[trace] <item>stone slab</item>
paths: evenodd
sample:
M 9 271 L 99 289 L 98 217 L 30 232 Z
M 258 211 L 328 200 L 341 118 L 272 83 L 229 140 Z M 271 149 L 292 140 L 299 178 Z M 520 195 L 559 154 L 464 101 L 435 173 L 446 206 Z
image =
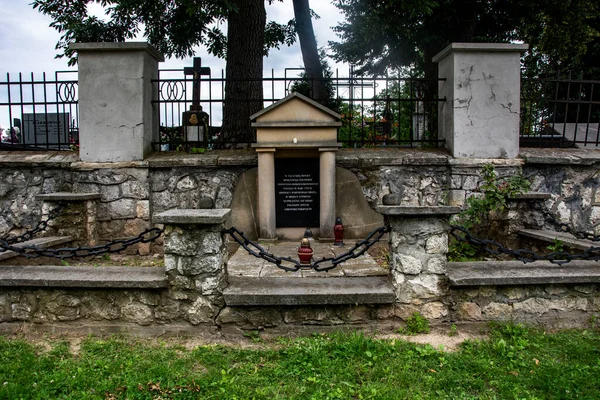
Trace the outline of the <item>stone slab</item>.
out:
M 305 279 L 283 278 L 245 278 L 229 277 L 229 285 L 224 291 L 224 298 L 227 305 L 232 306 L 285 305 L 293 306 L 298 305 L 358 304 L 389 304 L 395 301 L 394 290 L 387 277 L 333 278 L 317 278 Z
M 172 225 L 183 224 L 212 225 L 224 223 L 231 212 L 231 209 L 173 209 L 158 214 L 153 217 L 153 222 L 160 224 L 170 224 Z
M 146 51 L 159 62 L 164 62 L 164 55 L 159 52 L 155 47 L 145 42 L 90 42 L 86 43 L 73 43 L 69 45 L 69 49 L 74 50 L 80 53 L 83 52 L 104 52 L 127 51 Z
M 36 195 L 36 200 L 41 201 L 64 201 L 73 202 L 100 199 L 102 194 L 98 193 L 82 193 L 60 192 L 54 192 L 56 193 L 42 194 Z
M 18 243 L 11 245 L 14 247 L 21 248 L 27 246 L 35 246 L 42 249 L 48 248 L 56 246 L 63 244 L 72 242 L 73 240 L 70 236 L 66 236 L 56 237 L 47 237 L 37 238 L 24 242 Z M 13 251 L 10 250 L 6 251 L 0 252 L 0 261 L 6 260 L 15 257 L 19 256 L 19 254 Z
M 376 210 L 384 215 L 399 216 L 408 216 L 415 217 L 435 215 L 453 215 L 461 212 L 461 208 L 453 206 L 404 206 L 400 205 L 398 206 L 377 206 Z
M 514 52 L 523 53 L 529 49 L 529 44 L 497 43 L 474 43 L 470 42 L 464 43 L 460 42 L 456 42 L 450 44 L 433 57 L 432 61 L 436 63 L 438 62 L 452 52 L 492 52 L 490 53 L 499 52 Z
M 567 284 L 600 283 L 600 262 L 590 261 L 573 261 L 562 266 L 556 265 L 546 261 L 542 261 L 526 264 L 519 261 L 491 261 L 487 262 L 466 262 L 448 263 L 447 274 L 451 286 L 486 286 L 511 285 Z
M 80 267 L 58 266 L 5 266 L 0 269 L 0 287 L 51 287 L 74 288 L 139 288 L 152 289 L 165 288 L 169 285 L 163 268 L 137 267 L 122 267 L 118 266 L 108 267 Z
M 533 192 L 529 192 L 527 193 L 523 193 L 515 195 L 514 197 L 509 199 L 509 201 L 512 200 L 542 200 L 549 199 L 552 197 L 552 193 Z
M 600 243 L 585 239 L 578 239 L 569 233 L 547 230 L 520 230 L 517 234 L 550 243 L 554 243 L 555 239 L 559 240 L 563 243 L 564 247 L 568 247 L 580 250 L 586 250 L 592 247 L 600 248 Z

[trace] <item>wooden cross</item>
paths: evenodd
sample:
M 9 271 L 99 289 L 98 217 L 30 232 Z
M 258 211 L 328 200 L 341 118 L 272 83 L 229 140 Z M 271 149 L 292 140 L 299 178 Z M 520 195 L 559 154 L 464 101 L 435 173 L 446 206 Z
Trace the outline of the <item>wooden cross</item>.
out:
M 184 75 L 193 75 L 193 84 L 192 89 L 193 93 L 192 104 L 194 106 L 199 106 L 200 102 L 200 80 L 202 75 L 210 75 L 211 72 L 209 67 L 201 67 L 201 57 L 193 57 L 193 67 L 184 67 Z

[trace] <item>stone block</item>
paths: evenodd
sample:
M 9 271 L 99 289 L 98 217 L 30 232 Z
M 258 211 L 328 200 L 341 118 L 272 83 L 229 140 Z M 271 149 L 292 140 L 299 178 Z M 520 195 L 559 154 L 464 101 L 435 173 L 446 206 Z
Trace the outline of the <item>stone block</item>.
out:
M 424 317 L 429 320 L 432 319 L 438 319 L 444 317 L 448 315 L 448 308 L 441 302 L 431 302 L 424 304 L 421 308 L 421 312 Z
M 512 314 L 513 310 L 511 305 L 506 304 L 502 303 L 491 302 L 482 309 L 483 316 L 488 320 L 501 320 L 503 321 L 512 319 Z
M 208 273 L 215 273 L 220 271 L 224 271 L 223 259 L 221 255 L 213 255 L 215 256 L 200 257 L 196 257 L 192 259 L 190 263 L 186 266 L 184 271 L 182 271 L 182 274 L 187 275 L 196 275 Z
M 420 260 L 414 257 L 408 255 L 400 254 L 395 254 L 394 259 L 395 257 L 395 263 L 394 267 L 399 271 L 405 274 L 415 275 L 420 273 L 422 270 L 422 264 Z
M 482 320 L 482 311 L 478 304 L 471 302 L 466 302 L 461 305 L 458 315 L 461 319 L 473 321 L 477 321 Z
M 446 270 L 446 266 L 447 262 L 445 258 L 439 257 L 431 257 L 427 262 L 424 271 L 429 273 L 436 274 L 445 274 Z
M 148 220 L 150 216 L 150 209 L 149 200 L 141 200 L 137 202 L 136 207 L 136 217 L 140 219 Z
M 133 303 L 123 307 L 121 311 L 123 319 L 128 322 L 132 322 L 143 326 L 145 325 L 149 325 L 154 321 L 153 310 L 149 306 L 139 303 Z
M 426 252 L 430 254 L 446 254 L 448 251 L 448 235 L 445 233 L 441 234 L 437 234 L 427 239 L 426 246 Z
M 215 310 L 212 304 L 204 296 L 199 296 L 191 305 L 185 306 L 184 318 L 193 325 L 197 325 L 201 323 L 212 323 L 214 318 Z

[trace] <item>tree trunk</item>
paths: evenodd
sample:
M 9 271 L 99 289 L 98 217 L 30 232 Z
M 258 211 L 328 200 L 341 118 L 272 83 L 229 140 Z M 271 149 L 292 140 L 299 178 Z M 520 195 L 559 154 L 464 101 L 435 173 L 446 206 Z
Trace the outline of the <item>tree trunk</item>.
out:
M 306 78 L 310 89 L 310 97 L 314 100 L 322 103 L 326 102 L 326 85 L 324 80 L 323 72 L 319 56 L 310 13 L 309 0 L 293 0 L 294 13 L 296 24 L 296 28 L 298 35 L 306 74 Z
M 228 20 L 226 77 L 223 116 L 223 124 L 218 147 L 227 148 L 245 147 L 251 142 L 255 140 L 255 132 L 250 125 L 250 116 L 263 108 L 263 90 L 262 86 L 264 31 L 266 20 L 266 12 L 264 6 L 264 0 L 232 0 L 232 4 L 238 9 L 229 13 Z

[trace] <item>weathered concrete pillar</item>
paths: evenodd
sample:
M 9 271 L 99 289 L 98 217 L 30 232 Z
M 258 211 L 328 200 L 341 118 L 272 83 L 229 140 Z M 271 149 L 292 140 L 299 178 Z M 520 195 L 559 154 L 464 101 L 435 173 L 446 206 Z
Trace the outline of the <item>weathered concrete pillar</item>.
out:
M 396 290 L 397 302 L 411 309 L 419 310 L 428 318 L 440 318 L 448 314 L 447 304 L 442 301 L 447 294 L 445 280 L 448 246 L 448 236 L 450 228 L 448 220 L 450 216 L 459 212 L 460 207 L 396 206 L 381 206 L 376 209 L 385 216 L 391 229 L 389 239 L 391 254 L 391 269 L 392 283 Z
M 335 190 L 336 186 L 336 170 L 335 157 L 338 147 L 334 148 L 320 148 L 320 224 L 320 239 L 334 239 L 334 233 L 333 229 L 335 224 L 336 212 L 335 206 L 336 202 Z
M 169 296 L 178 303 L 173 302 L 173 307 L 178 308 L 172 312 L 177 314 L 194 325 L 202 323 L 212 324 L 220 309 L 224 304 L 222 292 L 226 284 L 226 273 L 224 264 L 226 255 L 225 242 L 222 232 L 223 224 L 230 213 L 230 209 L 196 209 L 188 210 L 174 209 L 153 216 L 153 222 L 165 225 L 164 251 L 165 255 L 165 269 L 170 285 Z
M 446 146 L 454 157 L 489 158 L 516 158 L 519 150 L 520 88 L 520 54 L 529 48 L 527 44 L 463 43 L 452 43 L 434 57 L 433 61 L 438 63 L 438 76 L 446 80 L 439 82 L 439 98 L 446 98 L 445 102 L 440 102 L 438 108 L 438 123 L 439 137 L 445 139 Z
M 276 239 L 276 218 L 275 195 L 275 148 L 257 148 L 258 158 L 258 205 L 259 239 Z
M 69 48 L 78 52 L 79 127 L 80 157 L 82 161 L 93 162 L 113 162 L 142 160 L 147 153 L 151 151 L 151 143 L 158 140 L 159 129 L 158 108 L 156 104 L 152 104 L 154 80 L 158 78 L 158 62 L 164 61 L 164 56 L 147 43 L 133 42 L 124 43 L 75 43 Z

